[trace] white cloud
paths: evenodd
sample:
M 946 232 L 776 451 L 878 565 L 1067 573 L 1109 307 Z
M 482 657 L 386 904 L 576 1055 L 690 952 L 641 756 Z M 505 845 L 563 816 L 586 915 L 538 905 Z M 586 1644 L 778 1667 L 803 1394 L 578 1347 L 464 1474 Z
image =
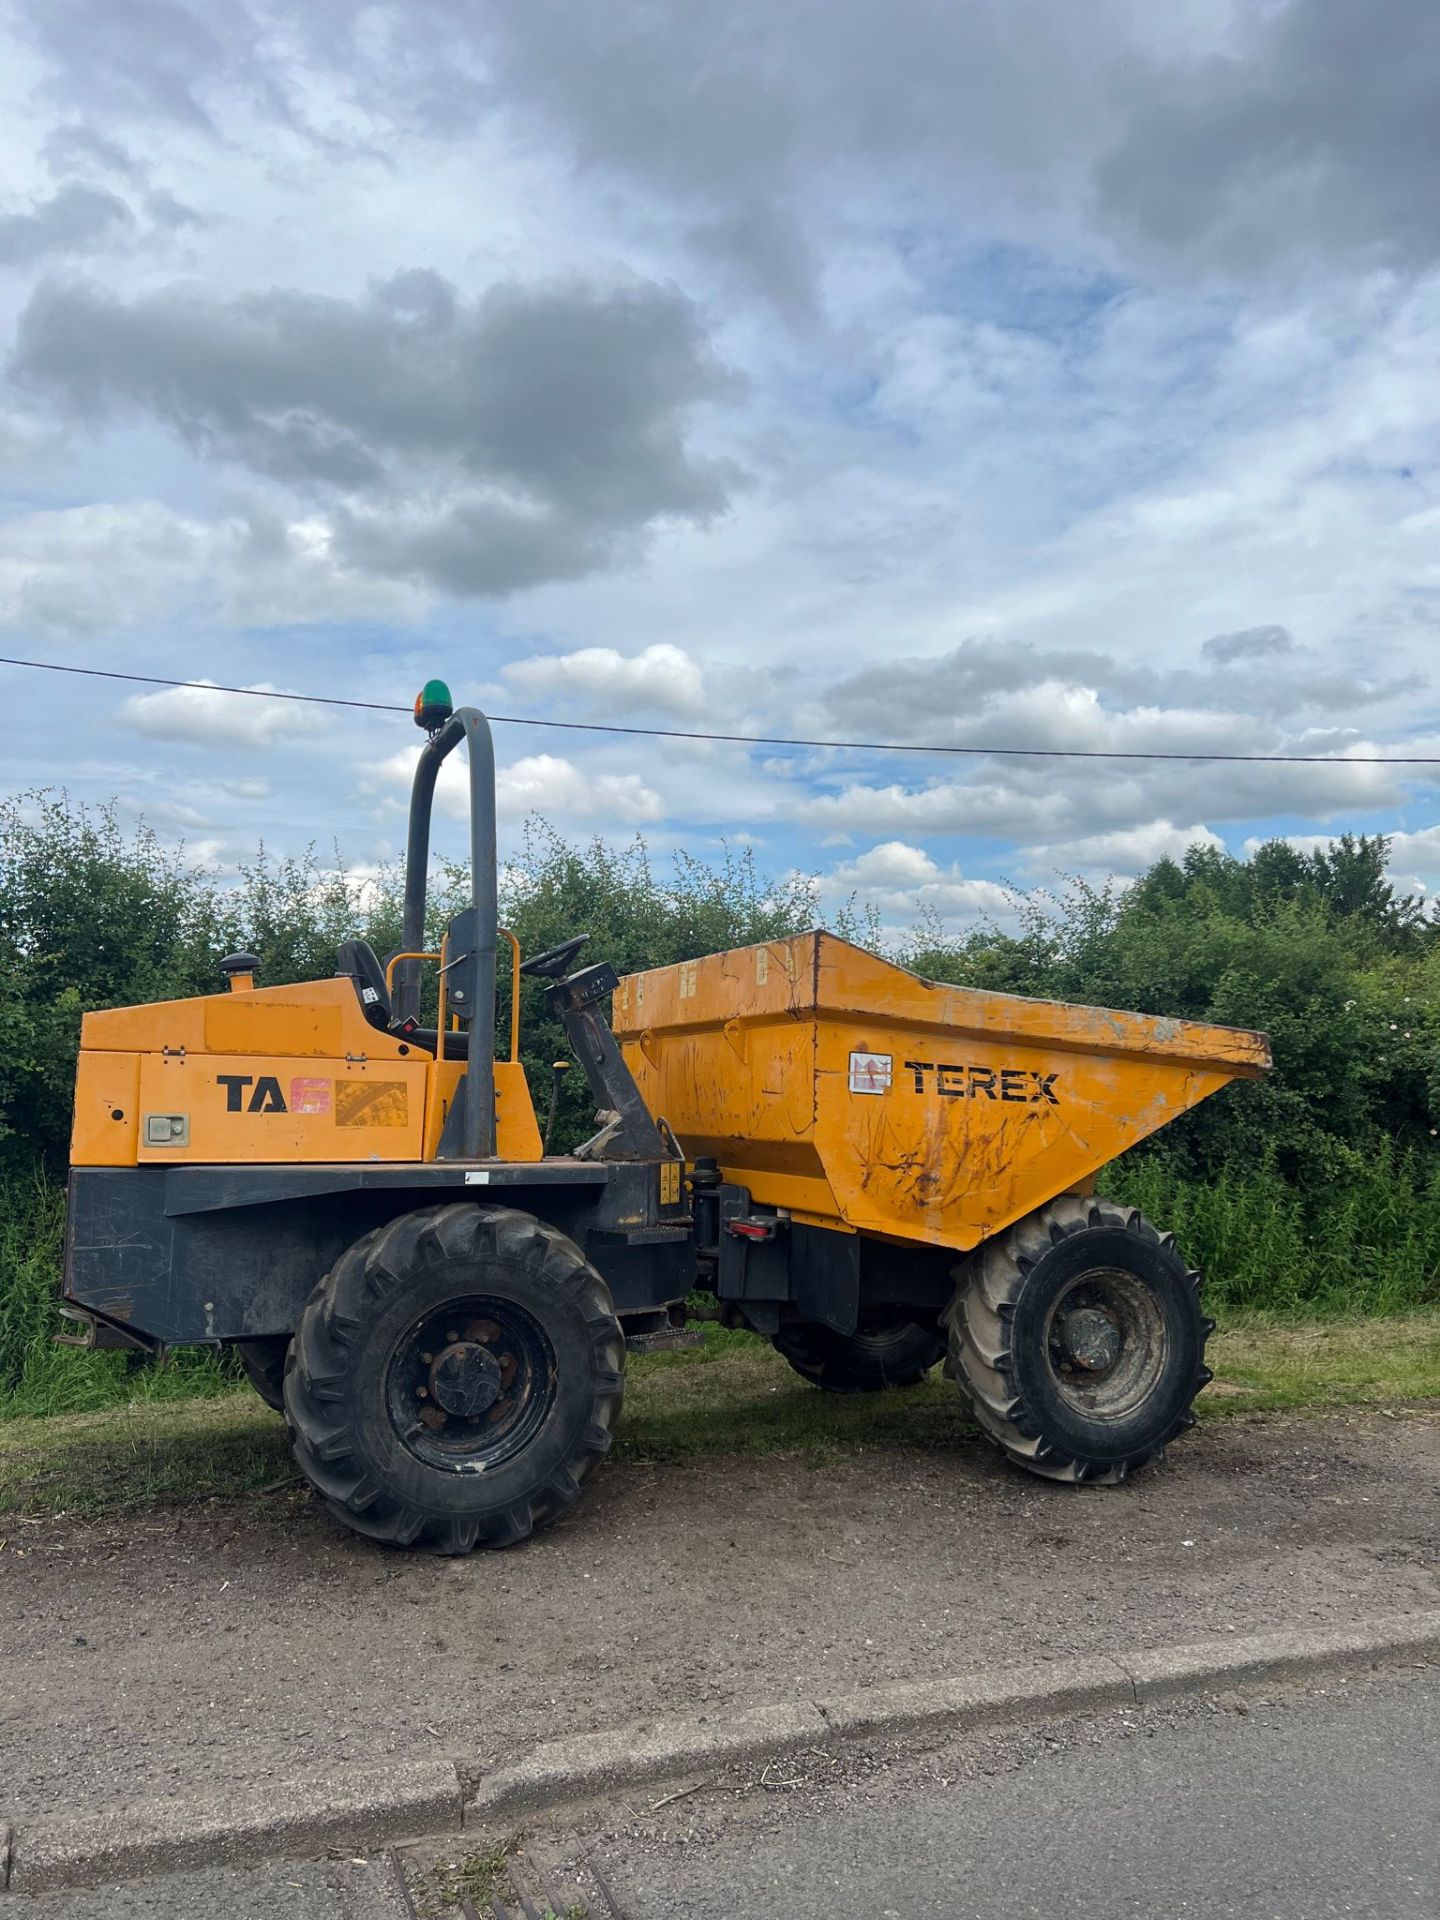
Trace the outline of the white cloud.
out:
M 378 909 L 387 897 L 387 889 L 394 876 L 375 862 L 360 862 L 351 867 L 322 869 L 313 885 L 302 895 L 307 901 L 319 905 L 332 900 L 338 889 L 342 889 L 352 911 L 358 915 L 368 914 Z
M 219 747 L 268 748 L 282 741 L 313 734 L 330 723 L 324 709 L 285 700 L 260 697 L 282 691 L 269 682 L 258 682 L 246 692 L 224 691 L 210 684 L 163 689 L 126 699 L 116 716 L 120 725 L 155 739 Z
M 1143 872 L 1162 858 L 1180 859 L 1189 848 L 1197 844 L 1220 850 L 1224 845 L 1222 838 L 1202 823 L 1180 828 L 1167 819 L 1159 819 L 1138 827 L 1031 848 L 1025 862 L 1032 871 L 1051 870 L 1130 877 Z
M 1069 809 L 1061 796 L 1027 796 L 995 781 L 977 781 L 972 784 L 941 781 L 919 787 L 907 787 L 896 781 L 880 787 L 863 781 L 846 782 L 836 793 L 809 797 L 799 794 L 790 809 L 792 817 L 831 836 L 900 830 L 929 835 L 965 832 L 1030 838 L 1064 830 Z
M 1332 730 L 1287 735 L 1236 715 L 1150 712 L 1099 716 L 1083 692 L 1070 711 L 1095 719 L 1092 729 L 1077 728 L 1076 746 L 1108 738 L 1119 749 L 1172 752 L 1254 752 L 1262 757 L 1246 762 L 1092 760 L 980 760 L 969 780 L 936 778 L 912 785 L 848 779 L 830 793 L 798 790 L 785 811 L 829 837 L 854 833 L 966 834 L 1012 840 L 1043 850 L 1124 833 L 1144 834 L 1175 818 L 1246 821 L 1285 810 L 1323 820 L 1400 805 L 1405 795 L 1400 773 L 1365 761 L 1385 753 L 1384 745 Z M 1288 752 L 1316 757 L 1294 764 L 1263 757 Z M 1417 752 L 1427 751 L 1423 742 L 1409 742 Z
M 197 838 L 182 841 L 181 851 L 185 864 L 195 869 L 213 869 L 223 864 L 227 851 L 227 844 L 221 837 Z
M 885 916 L 913 921 L 931 914 L 951 924 L 973 922 L 982 918 L 1009 919 L 1015 905 L 1011 891 L 991 880 L 967 877 L 956 864 L 943 869 L 926 851 L 902 841 L 889 841 L 875 846 L 820 878 L 821 896 L 832 903 L 853 898 L 860 907 L 872 906 Z
M 661 796 L 634 774 L 587 773 L 567 759 L 545 754 L 526 756 L 500 769 L 497 775 L 497 805 L 501 814 L 514 818 L 532 813 L 563 815 L 576 820 L 607 820 L 633 825 L 659 822 L 666 811 Z
M 1433 898 L 1440 894 L 1440 824 L 1412 832 L 1400 831 L 1391 834 L 1389 876 L 1392 883 L 1402 892 L 1421 893 Z
M 214 534 L 204 523 L 173 513 L 154 502 L 96 503 L 83 506 L 21 515 L 0 524 L 0 626 L 27 632 L 86 633 L 162 618 L 174 604 L 178 581 L 192 586 L 201 577 Z
M 665 804 L 660 795 L 636 775 L 584 770 L 568 759 L 544 753 L 498 763 L 496 779 L 497 813 L 502 820 L 516 822 L 534 814 L 559 821 L 635 827 L 659 823 L 665 816 Z M 437 804 L 442 812 L 457 820 L 469 818 L 468 770 L 454 754 L 443 764 L 437 785 Z M 379 768 L 380 780 L 392 791 L 410 791 L 419 747 L 392 754 Z
M 527 694 L 558 694 L 578 697 L 594 709 L 619 716 L 640 709 L 653 709 L 690 719 L 704 710 L 704 689 L 699 665 L 685 650 L 667 643 L 656 643 L 629 657 L 610 647 L 591 647 L 560 655 L 538 656 L 514 662 L 502 669 L 506 681 Z
M 939 871 L 932 857 L 922 849 L 897 840 L 877 844 L 855 859 L 836 868 L 830 878 L 835 885 L 860 890 L 868 888 L 903 888 L 932 882 L 939 877 Z

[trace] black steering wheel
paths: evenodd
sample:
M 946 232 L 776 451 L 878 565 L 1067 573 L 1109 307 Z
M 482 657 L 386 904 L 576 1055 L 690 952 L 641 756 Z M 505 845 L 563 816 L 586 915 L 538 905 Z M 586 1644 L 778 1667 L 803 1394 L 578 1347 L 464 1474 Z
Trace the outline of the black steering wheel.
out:
M 522 962 L 519 970 L 521 974 L 549 978 L 561 977 L 578 951 L 588 940 L 589 934 L 580 934 L 528 958 Z

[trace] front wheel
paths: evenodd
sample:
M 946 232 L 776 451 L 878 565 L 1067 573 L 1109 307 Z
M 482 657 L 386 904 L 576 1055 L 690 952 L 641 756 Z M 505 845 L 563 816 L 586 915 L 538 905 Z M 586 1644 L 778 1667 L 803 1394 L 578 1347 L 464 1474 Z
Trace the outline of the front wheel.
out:
M 297 1462 L 339 1520 L 372 1539 L 449 1555 L 514 1544 L 575 1500 L 594 1462 L 608 1450 L 623 1398 L 624 1340 L 605 1281 L 572 1240 L 528 1214 L 507 1208 L 452 1204 L 405 1214 L 361 1238 L 322 1281 L 303 1312 L 285 1382 L 285 1410 Z
M 1193 1424 L 1192 1400 L 1212 1376 L 1204 1364 L 1204 1345 L 1214 1323 L 1201 1315 L 1198 1274 L 1188 1270 L 1169 1235 L 1163 1235 L 1140 1213 L 1093 1197 L 1061 1196 L 983 1246 L 957 1269 L 957 1296 L 944 1317 L 949 1336 L 947 1370 L 959 1383 L 983 1432 L 1015 1463 L 1040 1476 L 1061 1481 L 1117 1483 L 1130 1471 L 1161 1458 L 1169 1441 Z

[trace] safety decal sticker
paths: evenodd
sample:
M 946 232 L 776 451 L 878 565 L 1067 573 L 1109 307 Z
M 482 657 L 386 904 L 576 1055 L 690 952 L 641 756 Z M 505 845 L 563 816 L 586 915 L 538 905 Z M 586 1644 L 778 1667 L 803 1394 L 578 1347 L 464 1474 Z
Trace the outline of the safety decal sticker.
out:
M 289 1105 L 291 1113 L 306 1115 L 322 1115 L 331 1112 L 332 1096 L 332 1082 L 327 1079 L 308 1077 L 296 1077 L 291 1079 L 289 1087 Z
M 893 1055 L 852 1050 L 849 1057 L 849 1089 L 852 1094 L 884 1094 L 892 1084 Z
M 408 1089 L 404 1082 L 374 1081 L 358 1078 L 338 1081 L 335 1087 L 335 1116 L 339 1127 L 402 1127 L 408 1124 Z

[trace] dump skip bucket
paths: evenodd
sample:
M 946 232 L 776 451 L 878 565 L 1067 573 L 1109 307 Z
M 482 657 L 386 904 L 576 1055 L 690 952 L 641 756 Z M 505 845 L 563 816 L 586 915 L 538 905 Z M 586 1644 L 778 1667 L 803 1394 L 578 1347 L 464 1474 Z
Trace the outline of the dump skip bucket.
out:
M 758 1204 L 783 1208 L 812 1223 L 966 1250 L 1059 1194 L 1079 1187 L 1122 1152 L 1233 1079 L 1262 1076 L 1272 1064 L 1266 1036 L 1246 1030 L 933 984 L 823 931 L 627 976 L 614 996 L 614 1030 L 650 1109 L 671 1123 L 690 1158 L 713 1154 L 727 1178 L 747 1187 Z

